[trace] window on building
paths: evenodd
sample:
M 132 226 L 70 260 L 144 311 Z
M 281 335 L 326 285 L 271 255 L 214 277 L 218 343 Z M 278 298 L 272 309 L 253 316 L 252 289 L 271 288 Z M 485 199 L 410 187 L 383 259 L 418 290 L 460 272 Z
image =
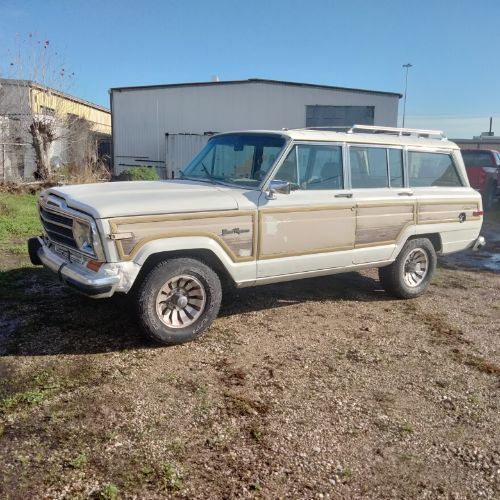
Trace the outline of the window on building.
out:
M 305 145 L 297 145 L 292 149 L 276 174 L 274 179 L 290 182 L 295 189 L 310 190 L 330 190 L 343 189 L 344 184 L 343 179 L 343 173 L 342 150 L 341 146 Z
M 358 146 L 353 146 L 349 147 L 350 155 L 352 188 L 383 188 L 389 186 L 388 177 L 387 151 L 385 148 L 381 148 Z
M 455 187 L 463 185 L 450 154 L 442 153 L 419 152 L 411 151 L 408 154 L 408 168 L 409 182 L 411 187 Z
M 50 107 L 45 106 L 41 106 L 41 112 L 43 115 L 50 116 L 55 116 L 55 109 Z
M 75 114 L 71 113 L 67 113 L 67 117 L 68 123 L 72 124 L 72 123 L 76 122 L 79 118 L 79 116 Z
M 355 124 L 374 125 L 374 120 L 375 106 L 343 106 L 321 105 L 306 105 L 306 127 L 350 127 Z

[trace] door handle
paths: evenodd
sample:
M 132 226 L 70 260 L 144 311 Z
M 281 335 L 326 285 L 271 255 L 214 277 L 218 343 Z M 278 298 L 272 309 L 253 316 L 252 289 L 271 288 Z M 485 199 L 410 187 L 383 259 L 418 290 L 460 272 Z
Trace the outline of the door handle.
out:
M 399 192 L 398 195 L 401 196 L 412 196 L 415 194 L 412 192 L 408 191 L 406 192 Z
M 339 198 L 352 198 L 353 194 L 351 193 L 341 193 L 339 194 L 335 194 L 334 197 Z

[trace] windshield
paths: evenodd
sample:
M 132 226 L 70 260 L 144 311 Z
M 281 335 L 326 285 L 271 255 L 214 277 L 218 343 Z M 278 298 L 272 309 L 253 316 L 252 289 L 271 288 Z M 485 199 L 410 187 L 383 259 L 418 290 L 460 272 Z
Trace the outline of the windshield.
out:
M 229 182 L 245 187 L 258 187 L 279 155 L 285 143 L 285 138 L 278 135 L 266 134 L 226 134 L 212 138 L 202 150 L 181 172 L 181 178 L 208 180 L 214 182 Z

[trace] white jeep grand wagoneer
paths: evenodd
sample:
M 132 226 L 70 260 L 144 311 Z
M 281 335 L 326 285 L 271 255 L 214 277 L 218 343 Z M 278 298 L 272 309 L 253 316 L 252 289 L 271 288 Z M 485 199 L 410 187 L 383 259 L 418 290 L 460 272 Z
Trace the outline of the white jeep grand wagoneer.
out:
M 64 283 L 92 297 L 108 297 L 117 292 L 133 294 L 142 327 L 152 337 L 163 344 L 176 344 L 196 338 L 210 325 L 218 313 L 222 292 L 221 281 L 244 287 L 377 267 L 383 289 L 400 298 L 412 298 L 426 292 L 436 265 L 436 255 L 484 246 L 480 232 L 483 214 L 480 195 L 469 185 L 459 148 L 436 131 L 357 126 L 345 132 L 315 130 L 251 131 L 215 135 L 193 161 L 184 168 L 179 179 L 164 181 L 124 182 L 51 188 L 41 194 L 38 205 L 44 234 L 28 241 L 32 264 L 42 264 L 55 272 Z

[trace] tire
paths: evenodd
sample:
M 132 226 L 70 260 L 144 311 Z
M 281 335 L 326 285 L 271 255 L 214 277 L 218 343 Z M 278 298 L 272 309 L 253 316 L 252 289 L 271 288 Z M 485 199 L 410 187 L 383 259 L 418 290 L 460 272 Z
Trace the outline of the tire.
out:
M 396 297 L 405 299 L 417 297 L 425 293 L 429 285 L 436 267 L 437 257 L 434 247 L 428 239 L 424 238 L 408 240 L 403 247 L 396 260 L 390 265 L 379 269 L 379 279 L 382 286 L 387 292 Z
M 211 324 L 218 314 L 222 296 L 221 283 L 216 273 L 209 267 L 200 261 L 192 258 L 176 258 L 160 262 L 151 269 L 140 284 L 137 293 L 137 311 L 140 324 L 144 332 L 155 341 L 165 345 L 174 345 L 183 343 L 193 340 L 202 334 Z

